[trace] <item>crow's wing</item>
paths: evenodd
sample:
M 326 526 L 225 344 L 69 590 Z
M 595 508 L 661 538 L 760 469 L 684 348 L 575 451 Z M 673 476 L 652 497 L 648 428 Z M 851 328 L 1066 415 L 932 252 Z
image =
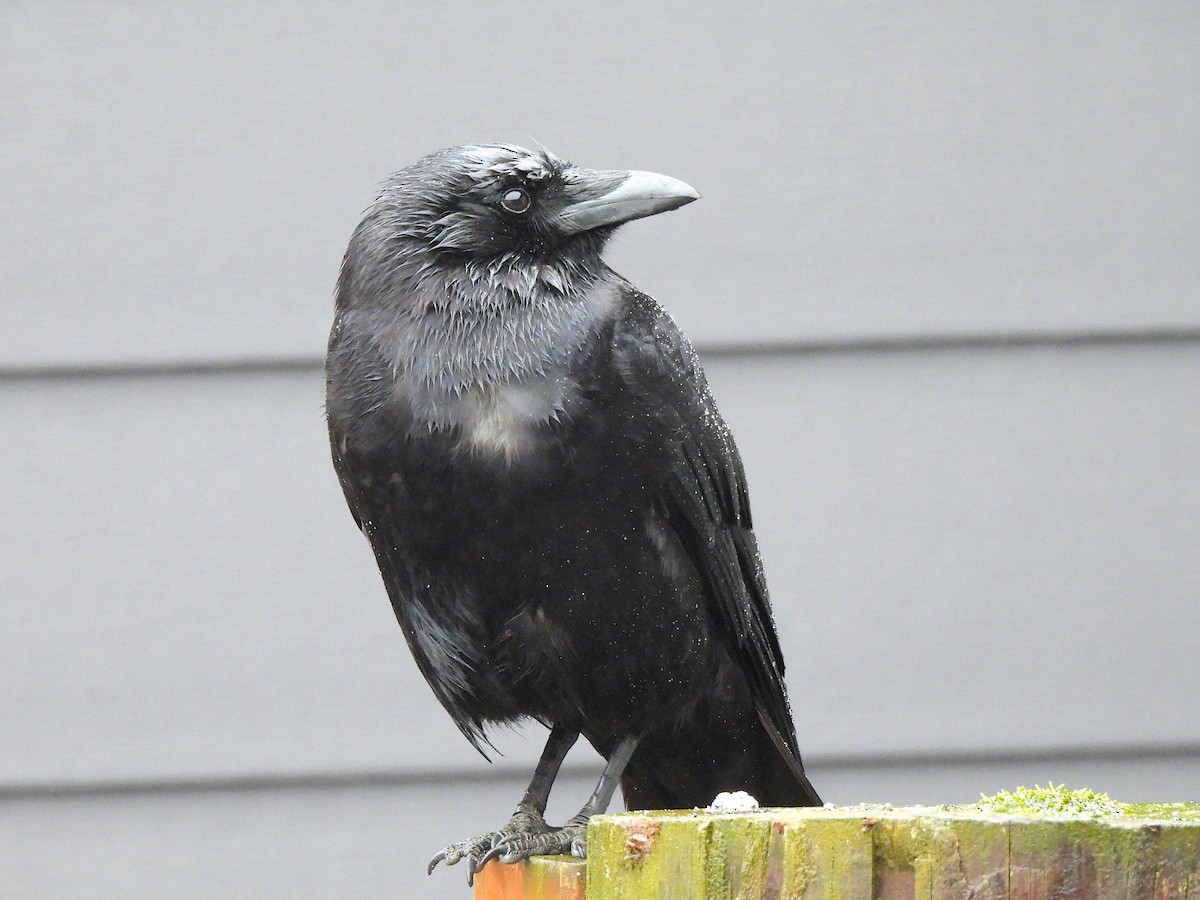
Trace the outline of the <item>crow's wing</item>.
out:
M 764 724 L 773 731 L 774 742 L 799 765 L 799 753 L 783 680 L 784 667 L 750 515 L 744 470 L 730 430 L 716 409 L 694 349 L 672 320 L 652 298 L 630 289 L 626 311 L 614 328 L 613 360 L 623 380 L 642 405 L 674 435 L 669 486 L 660 501 L 704 583 L 711 614 L 729 636 L 731 649 L 746 675 Z

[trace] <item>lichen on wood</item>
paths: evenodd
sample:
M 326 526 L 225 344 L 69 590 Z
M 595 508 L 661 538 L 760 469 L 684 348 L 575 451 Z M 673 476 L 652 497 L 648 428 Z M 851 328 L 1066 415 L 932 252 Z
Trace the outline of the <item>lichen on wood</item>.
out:
M 1089 791 L 1066 792 L 1061 785 L 984 797 L 978 805 L 897 808 L 877 805 L 812 809 L 769 809 L 729 815 L 700 810 L 596 816 L 589 829 L 588 900 L 631 898 L 708 898 L 726 900 L 857 897 L 987 898 L 1076 896 L 1184 898 L 1200 884 L 1200 804 L 1128 805 Z M 627 851 L 632 835 L 649 833 L 656 824 L 653 842 L 631 860 Z

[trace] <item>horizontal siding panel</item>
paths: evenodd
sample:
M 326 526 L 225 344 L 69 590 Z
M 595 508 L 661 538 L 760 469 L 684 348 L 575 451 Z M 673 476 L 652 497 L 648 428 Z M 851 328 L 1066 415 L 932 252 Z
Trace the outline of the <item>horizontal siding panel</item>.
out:
M 1029 747 L 1194 741 L 1200 737 L 1200 719 L 1179 712 L 1200 702 L 1200 660 L 1191 637 L 1200 623 L 1200 571 L 1193 548 L 1200 546 L 1200 427 L 1200 356 L 1196 343 L 1152 346 L 952 350 L 913 355 L 857 354 L 712 367 L 719 398 L 745 449 L 765 561 L 790 658 L 793 705 L 811 751 Z
M 392 897 L 426 900 L 468 896 L 462 865 L 425 875 L 426 860 L 442 846 L 505 822 L 524 787 L 520 780 L 359 788 L 138 795 L 0 801 L 0 845 L 4 864 L 4 894 L 13 897 L 131 898 Z M 1086 785 L 1122 800 L 1168 801 L 1193 796 L 1200 779 L 1200 760 L 1071 762 L 1035 759 L 1019 764 L 934 765 L 814 772 L 814 778 L 825 796 L 838 803 L 871 802 L 915 803 L 974 802 L 980 793 L 1044 783 L 1049 778 L 1073 788 Z M 550 819 L 560 822 L 581 805 L 592 784 L 586 778 L 562 777 L 556 786 Z
M 331 468 L 324 433 L 321 376 L 315 370 L 302 374 L 116 379 L 2 384 L 4 433 L 28 432 L 4 470 L 8 513 L 0 526 L 7 621 L 0 633 L 0 670 L 22 686 L 0 701 L 11 739 L 0 750 L 0 781 L 43 778 L 73 780 L 361 767 L 439 760 L 446 766 L 470 765 L 475 755 L 422 684 L 392 614 L 366 543 L 353 526 Z
M 1194 344 L 725 357 L 709 361 L 711 380 L 744 452 L 804 750 L 817 756 L 1200 743 L 1200 719 L 1180 713 L 1197 701 L 1200 573 L 1194 559 L 1200 540 L 1200 416 L 1200 354 Z M 0 486 L 6 499 L 1 528 L 0 722 L 0 784 L 369 770 L 458 771 L 484 767 L 439 709 L 408 656 L 365 545 L 344 509 L 324 448 L 320 373 L 313 371 L 0 381 L 0 430 L 20 438 L 0 443 Z M 544 733 L 537 729 L 499 739 L 515 765 L 534 761 Z
M 790 6 L 761 2 L 731 7 L 668 3 L 618 9 L 533 3 L 518 17 L 456 1 L 432 6 L 303 3 L 285 9 L 210 2 L 176 6 L 32 4 L 12 11 L 0 61 L 0 193 L 0 368 L 316 357 L 322 349 L 338 262 L 359 212 L 386 173 L 435 148 L 470 140 L 541 141 L 583 164 L 663 170 L 697 185 L 706 199 L 677 214 L 633 225 L 613 245 L 613 264 L 667 303 L 701 343 L 850 340 L 968 334 L 1116 332 L 1199 327 L 1200 185 L 1193 169 L 1200 152 L 1200 13 L 1188 4 L 1127 4 L 1098 15 L 1090 3 L 994 8 L 959 4 Z

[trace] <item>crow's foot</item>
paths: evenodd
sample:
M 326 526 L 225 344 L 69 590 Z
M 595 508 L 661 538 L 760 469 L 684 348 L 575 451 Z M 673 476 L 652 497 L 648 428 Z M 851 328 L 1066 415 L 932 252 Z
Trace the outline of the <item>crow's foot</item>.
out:
M 542 815 L 531 809 L 519 808 L 506 825 L 499 830 L 449 845 L 434 856 L 428 865 L 429 874 L 441 861 L 450 866 L 466 859 L 468 884 L 473 885 L 474 876 L 489 859 L 500 858 L 507 862 L 542 853 L 571 852 L 558 850 L 534 851 L 510 859 L 504 854 L 512 841 L 521 841 L 521 847 L 527 841 L 555 834 L 555 830 L 547 825 Z
M 562 827 L 535 834 L 512 834 L 498 840 L 479 862 L 477 869 L 481 869 L 487 862 L 496 859 L 504 863 L 512 863 L 522 861 L 534 856 L 567 854 L 581 858 L 586 857 L 586 822 L 579 823 L 573 820 Z

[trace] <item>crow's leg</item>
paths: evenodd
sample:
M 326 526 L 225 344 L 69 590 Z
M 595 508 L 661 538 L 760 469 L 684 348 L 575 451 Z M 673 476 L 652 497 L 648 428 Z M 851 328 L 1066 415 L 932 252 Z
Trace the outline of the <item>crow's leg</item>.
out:
M 429 873 L 443 860 L 450 866 L 465 858 L 468 862 L 468 881 L 472 884 L 475 872 L 482 867 L 482 859 L 498 842 L 512 836 L 540 834 L 551 830 L 543 818 L 551 788 L 566 755 L 579 736 L 579 729 L 559 726 L 552 729 L 527 790 L 508 823 L 499 830 L 448 846 L 433 857 L 428 866 Z
M 496 859 L 509 864 L 539 855 L 569 854 L 578 857 L 586 857 L 586 828 L 590 817 L 606 811 L 625 767 L 638 743 L 638 737 L 626 737 L 619 743 L 610 756 L 594 791 L 583 808 L 562 827 L 534 833 L 516 833 L 500 837 L 478 863 L 476 869 L 481 869 L 489 860 Z

